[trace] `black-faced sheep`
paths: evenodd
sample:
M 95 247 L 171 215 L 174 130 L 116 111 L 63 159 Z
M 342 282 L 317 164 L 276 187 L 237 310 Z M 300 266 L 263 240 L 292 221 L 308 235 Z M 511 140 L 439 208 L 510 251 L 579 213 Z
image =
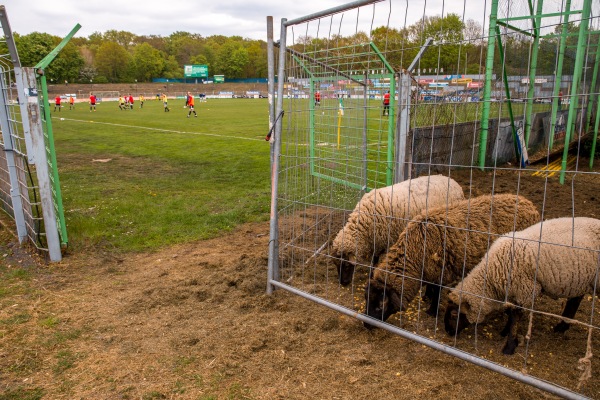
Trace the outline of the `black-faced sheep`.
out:
M 369 316 L 386 321 L 389 316 L 404 309 L 417 294 L 424 283 L 429 287 L 438 285 L 435 295 L 431 296 L 431 306 L 427 313 L 436 316 L 439 299 L 439 285 L 448 285 L 463 278 L 467 272 L 477 265 L 490 245 L 499 235 L 512 230 L 522 229 L 538 222 L 540 217 L 536 207 L 526 198 L 512 194 L 499 194 L 482 196 L 460 202 L 450 207 L 431 210 L 428 215 L 422 214 L 409 223 L 395 244 L 377 266 L 365 289 L 366 311 Z
M 409 219 L 426 210 L 452 204 L 464 199 L 463 190 L 457 182 L 450 178 L 440 175 L 424 176 L 379 189 L 375 189 L 364 195 L 350 215 L 346 224 L 339 232 L 333 241 L 331 254 L 338 266 L 338 274 L 340 283 L 345 286 L 352 281 L 355 264 L 371 265 L 377 257 L 396 241 Z
M 481 323 L 491 311 L 506 307 L 506 302 L 516 306 L 508 308 L 509 320 L 502 333 L 508 337 L 502 353 L 512 355 L 518 345 L 517 333 L 519 320 L 522 314 L 521 305 L 533 309 L 534 302 L 542 293 L 554 298 L 564 298 L 568 300 L 562 316 L 573 319 L 583 295 L 594 292 L 599 271 L 600 229 L 600 220 L 589 218 L 579 217 L 577 218 L 560 218 L 544 221 L 519 232 L 512 232 L 504 235 L 492 245 L 487 254 L 468 276 L 451 291 L 444 320 L 446 331 L 451 335 L 457 334 L 470 323 Z M 554 327 L 555 332 L 565 332 L 570 324 L 562 321 Z

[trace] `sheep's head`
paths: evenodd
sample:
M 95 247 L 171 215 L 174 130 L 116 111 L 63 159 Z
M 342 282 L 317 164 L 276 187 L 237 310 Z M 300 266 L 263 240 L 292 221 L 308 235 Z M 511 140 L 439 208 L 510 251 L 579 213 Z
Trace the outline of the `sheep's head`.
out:
M 455 303 L 451 300 L 449 300 L 446 309 L 444 320 L 445 329 L 448 334 L 452 336 L 459 334 L 459 333 L 470 324 L 466 316 L 469 308 L 469 304 L 464 301 L 460 307 L 460 313 L 459 310 L 459 305 Z
M 346 255 L 339 253 L 341 254 L 334 254 L 335 257 L 334 262 L 338 272 L 338 280 L 342 286 L 348 286 L 352 282 L 352 278 L 354 275 L 354 266 L 356 262 L 356 258 L 352 255 Z
M 401 310 L 401 299 L 395 289 L 376 279 L 370 279 L 365 288 L 366 312 L 368 316 L 380 320 L 385 321 L 393 314 Z M 373 326 L 365 322 L 364 326 L 369 329 L 373 329 Z

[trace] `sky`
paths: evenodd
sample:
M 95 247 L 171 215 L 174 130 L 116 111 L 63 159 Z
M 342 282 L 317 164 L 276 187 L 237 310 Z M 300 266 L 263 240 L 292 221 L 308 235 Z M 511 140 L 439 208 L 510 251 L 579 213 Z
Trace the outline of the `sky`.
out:
M 105 32 L 109 30 L 124 30 L 139 35 L 151 35 L 168 36 L 176 30 L 199 34 L 203 36 L 222 35 L 266 40 L 266 16 L 274 16 L 276 41 L 279 36 L 279 26 L 281 18 L 294 19 L 348 3 L 350 1 L 322 0 L 196 0 L 120 0 L 5 0 L 1 3 L 5 6 L 12 31 L 23 35 L 37 31 L 65 37 L 78 22 L 82 26 L 75 37 L 86 37 L 95 32 Z M 490 0 L 386 0 L 375 5 L 362 7 L 358 13 L 354 11 L 336 15 L 335 17 L 312 22 L 298 29 L 303 33 L 322 37 L 331 33 L 353 34 L 356 30 L 367 32 L 373 27 L 384 26 L 401 27 L 416 23 L 424 14 L 432 16 L 453 12 L 466 19 L 471 18 L 483 24 L 489 11 Z M 487 1 L 489 10 L 483 10 Z

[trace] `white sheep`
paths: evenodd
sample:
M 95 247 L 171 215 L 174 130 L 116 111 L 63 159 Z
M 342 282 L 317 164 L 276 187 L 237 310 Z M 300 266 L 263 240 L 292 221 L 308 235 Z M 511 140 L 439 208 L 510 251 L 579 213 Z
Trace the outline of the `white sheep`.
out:
M 569 299 L 561 316 L 568 318 L 574 317 L 582 297 L 587 293 L 594 294 L 600 266 L 599 260 L 600 240 L 600 220 L 582 217 L 576 218 L 560 218 L 544 221 L 518 232 L 511 232 L 498 239 L 490 248 L 487 254 L 468 276 L 451 291 L 444 320 L 446 331 L 451 335 L 457 334 L 470 323 L 480 323 L 493 311 L 510 305 L 507 310 L 509 317 L 507 324 L 501 333 L 508 336 L 503 352 L 508 355 L 513 354 L 518 344 L 517 333 L 519 320 L 522 314 L 521 307 L 533 308 L 534 302 L 542 293 L 552 298 L 564 298 Z M 555 332 L 564 332 L 570 325 L 563 321 L 554 327 Z
M 524 197 L 511 194 L 494 194 L 481 196 L 458 202 L 448 207 L 442 207 L 420 215 L 410 222 L 386 255 L 377 265 L 365 289 L 366 310 L 368 315 L 374 318 L 386 320 L 389 316 L 405 308 L 417 294 L 423 284 L 427 284 L 431 304 L 427 314 L 437 316 L 440 291 L 440 285 L 448 285 L 459 280 L 478 264 L 490 244 L 505 232 L 526 228 L 540 221 L 540 215 L 534 204 Z
M 411 218 L 426 210 L 452 204 L 463 199 L 464 195 L 461 186 L 451 178 L 440 175 L 424 176 L 379 189 L 375 189 L 364 195 L 351 213 L 345 225 L 339 232 L 333 241 L 331 255 L 337 259 L 339 279 L 342 285 L 348 285 L 352 280 L 355 264 L 371 265 L 381 253 L 385 252 L 390 245 L 396 242 L 397 238 Z

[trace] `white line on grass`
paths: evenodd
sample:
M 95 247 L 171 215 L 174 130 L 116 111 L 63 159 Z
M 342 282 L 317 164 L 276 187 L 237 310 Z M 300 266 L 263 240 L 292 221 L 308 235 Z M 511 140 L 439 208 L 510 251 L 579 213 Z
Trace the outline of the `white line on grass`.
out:
M 111 126 L 115 126 L 131 128 L 137 128 L 155 131 L 162 132 L 197 135 L 210 136 L 221 138 L 236 139 L 248 140 L 257 141 L 265 141 L 264 138 L 259 139 L 257 138 L 240 137 L 227 135 L 212 134 L 210 133 L 196 132 L 180 131 L 164 129 L 139 126 L 122 124 L 104 122 L 100 122 L 88 120 L 83 120 L 67 118 L 60 118 L 60 120 L 72 121 L 79 122 L 86 122 L 96 124 L 102 124 Z M 58 118 L 57 116 L 52 118 Z

